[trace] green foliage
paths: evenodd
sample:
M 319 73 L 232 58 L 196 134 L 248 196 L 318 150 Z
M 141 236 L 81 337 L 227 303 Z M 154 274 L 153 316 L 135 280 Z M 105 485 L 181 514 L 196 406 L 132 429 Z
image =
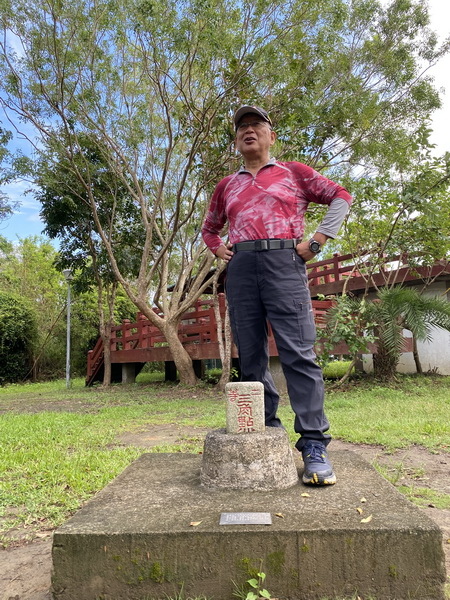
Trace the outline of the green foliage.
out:
M 266 574 L 262 572 L 257 572 L 256 578 L 252 578 L 246 581 L 247 585 L 251 588 L 250 591 L 245 591 L 245 587 L 240 587 L 234 584 L 235 588 L 233 595 L 244 600 L 257 600 L 260 598 L 265 598 L 270 600 L 271 595 L 263 586 L 266 578 Z
M 432 264 L 436 261 L 450 257 L 450 157 L 449 153 L 440 158 L 432 158 L 425 153 L 419 157 L 419 164 L 398 176 L 390 172 L 378 177 L 361 178 L 350 183 L 354 199 L 352 210 L 346 225 L 346 233 L 343 249 L 351 252 L 355 255 L 366 254 L 365 261 L 370 257 L 373 270 L 388 257 L 401 256 L 402 263 L 415 266 Z
M 206 371 L 204 376 L 203 379 L 206 383 L 217 384 L 220 379 L 220 377 L 222 373 L 222 369 L 220 368 L 213 368 L 215 369 L 210 369 Z
M 213 368 L 215 369 L 210 369 L 206 371 L 203 379 L 204 382 L 212 384 L 217 384 L 221 378 L 222 372 L 222 368 Z M 238 376 L 238 370 L 235 368 L 230 368 L 230 380 L 236 380 Z
M 332 358 L 332 351 L 335 345 L 345 341 L 349 350 L 349 355 L 354 359 L 359 354 L 368 353 L 368 344 L 375 341 L 375 336 L 369 331 L 377 324 L 367 319 L 367 302 L 365 299 L 361 300 L 345 294 L 335 298 L 333 307 L 327 312 L 326 327 L 318 329 L 318 339 L 323 341 L 320 345 L 321 351 L 318 357 L 324 367 Z
M 9 246 L 0 260 L 0 277 L 1 287 L 25 299 L 39 317 L 36 324 L 37 328 L 37 335 L 33 349 L 32 364 L 34 362 L 33 377 L 61 375 L 64 371 L 65 353 L 65 331 L 64 312 L 67 289 L 63 278 L 53 265 L 58 253 L 46 238 L 29 237 Z
M 0 184 L 8 182 L 11 178 L 9 171 L 6 164 L 10 159 L 11 155 L 7 147 L 12 138 L 12 132 L 5 130 L 0 124 Z M 9 217 L 12 213 L 19 203 L 11 200 L 7 195 L 0 191 L 0 222 Z
M 135 249 L 143 244 L 145 238 L 139 212 L 127 188 L 131 183 L 117 176 L 110 164 L 111 160 L 110 151 L 100 138 L 80 132 L 68 135 L 62 130 L 56 140 L 49 139 L 37 163 L 37 183 L 39 187 L 34 194 L 42 206 L 41 215 L 46 224 L 45 232 L 52 238 L 58 238 L 60 242 L 60 251 L 58 262 L 61 268 L 67 267 L 77 271 L 77 286 L 85 289 L 96 282 L 98 277 L 105 283 L 112 283 L 114 279 L 109 261 L 99 231 L 104 231 L 114 248 L 116 258 L 124 274 L 133 275 L 138 271 L 139 263 Z M 75 143 L 76 147 L 69 151 L 68 146 Z
M 24 299 L 16 295 L 0 291 L 0 384 L 20 381 L 30 375 L 30 369 L 32 362 L 33 351 L 37 336 L 37 316 Z
M 389 379 L 395 375 L 395 371 L 403 346 L 403 340 L 402 333 L 404 328 L 410 330 L 415 338 L 422 341 L 431 340 L 431 331 L 433 327 L 450 331 L 450 305 L 445 298 L 431 298 L 420 294 L 416 288 L 398 286 L 394 287 L 381 289 L 377 295 L 377 299 L 368 306 L 368 318 L 374 321 L 370 328 L 377 341 L 377 353 L 374 357 L 374 371 L 376 375 Z
M 36 322 L 37 333 L 32 350 L 31 362 L 34 364 L 32 376 L 39 379 L 61 377 L 65 371 L 66 349 L 66 317 L 67 283 L 56 265 L 61 260 L 60 254 L 46 238 L 28 237 L 13 244 L 0 240 L 0 285 L 3 290 L 25 299 L 39 317 Z M 97 288 L 80 292 L 76 285 L 72 285 L 71 320 L 71 370 L 74 375 L 85 374 L 87 351 L 93 347 L 99 335 L 98 295 Z M 121 288 L 118 288 L 113 318 L 116 324 L 126 318 L 135 319 L 136 309 L 126 296 Z
M 277 153 L 280 158 L 299 159 L 320 169 L 329 168 L 341 177 L 341 166 L 365 165 L 385 174 L 387 170 L 403 171 L 417 162 L 418 149 L 428 146 L 428 118 L 441 102 L 431 80 L 422 73 L 448 50 L 448 44 L 438 48 L 436 37 L 428 28 L 427 8 L 420 2 L 395 0 L 385 7 L 374 0 L 323 0 L 320 4 L 302 0 L 269 0 L 257 3 L 227 2 L 128 1 L 115 5 L 103 0 L 94 4 L 77 1 L 51 8 L 34 1 L 27 4 L 14 0 L 4 4 L 4 28 L 12 30 L 23 45 L 20 58 L 7 43 L 2 46 L 2 84 L 6 109 L 16 110 L 41 133 L 56 163 L 65 161 L 70 177 L 80 180 L 73 190 L 79 194 L 78 211 L 91 210 L 90 223 L 97 208 L 100 221 L 106 214 L 89 193 L 99 182 L 87 175 L 93 158 L 108 166 L 104 174 L 126 191 L 132 214 L 138 208 L 139 218 L 120 224 L 125 230 L 129 224 L 155 246 L 148 262 L 149 271 L 166 243 L 177 246 L 171 253 L 172 283 L 185 284 L 179 277 L 193 259 L 198 248 L 198 231 L 208 196 L 219 178 L 237 165 L 229 150 L 233 137 L 229 116 L 235 106 L 246 102 L 264 104 L 274 117 L 279 137 Z M 121 220 L 121 211 L 111 216 Z
M 344 294 L 336 298 L 334 306 L 328 311 L 326 327 L 318 330 L 318 337 L 325 340 L 322 344 L 323 349 L 319 357 L 324 366 L 331 360 L 331 352 L 334 346 L 343 340 L 348 345 L 350 355 L 354 359 L 360 354 L 368 353 L 368 344 L 373 342 L 377 343 L 377 352 L 374 356 L 374 371 L 376 375 L 388 379 L 395 376 L 396 367 L 404 346 L 403 329 L 409 330 L 417 340 L 430 341 L 433 327 L 450 331 L 450 305 L 445 298 L 428 297 L 419 293 L 416 288 L 397 286 L 381 288 L 373 300 L 354 298 Z

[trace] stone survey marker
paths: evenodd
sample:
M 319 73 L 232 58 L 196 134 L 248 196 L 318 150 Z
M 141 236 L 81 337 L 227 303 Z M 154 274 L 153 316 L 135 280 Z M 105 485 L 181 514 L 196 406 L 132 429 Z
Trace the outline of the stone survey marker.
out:
M 243 383 L 229 383 L 226 387 L 226 413 L 227 433 L 241 433 L 264 432 L 265 428 L 264 405 L 264 388 L 261 382 L 245 382 Z
M 266 428 L 264 422 L 264 388 L 260 382 L 227 383 L 225 395 L 227 420 L 226 429 L 215 430 L 208 433 L 205 440 L 200 480 L 204 487 L 226 489 L 241 489 L 266 490 L 286 489 L 298 483 L 298 474 L 287 434 L 283 428 Z

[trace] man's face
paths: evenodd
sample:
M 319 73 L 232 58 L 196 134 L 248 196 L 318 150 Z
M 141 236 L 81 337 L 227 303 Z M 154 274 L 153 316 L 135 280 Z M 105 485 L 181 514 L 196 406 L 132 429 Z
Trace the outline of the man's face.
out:
M 250 156 L 254 154 L 268 153 L 270 147 L 275 141 L 276 135 L 267 122 L 261 117 L 252 113 L 244 114 L 240 120 L 237 127 L 235 145 L 237 150 L 244 156 Z

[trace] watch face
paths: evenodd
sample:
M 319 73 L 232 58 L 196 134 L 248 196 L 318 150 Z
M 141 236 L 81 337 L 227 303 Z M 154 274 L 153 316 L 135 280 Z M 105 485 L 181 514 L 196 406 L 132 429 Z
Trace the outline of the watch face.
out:
M 310 242 L 309 247 L 310 251 L 317 254 L 318 253 L 320 252 L 321 248 L 321 244 L 318 242 L 314 240 Z

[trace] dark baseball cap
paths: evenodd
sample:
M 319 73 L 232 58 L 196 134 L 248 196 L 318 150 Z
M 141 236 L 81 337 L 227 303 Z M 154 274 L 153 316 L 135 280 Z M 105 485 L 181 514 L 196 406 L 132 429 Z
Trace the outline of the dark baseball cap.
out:
M 235 114 L 233 119 L 235 128 L 236 129 L 239 122 L 243 116 L 250 113 L 258 115 L 262 118 L 272 126 L 272 122 L 267 112 L 263 109 L 259 107 L 255 106 L 243 106 L 237 110 Z

